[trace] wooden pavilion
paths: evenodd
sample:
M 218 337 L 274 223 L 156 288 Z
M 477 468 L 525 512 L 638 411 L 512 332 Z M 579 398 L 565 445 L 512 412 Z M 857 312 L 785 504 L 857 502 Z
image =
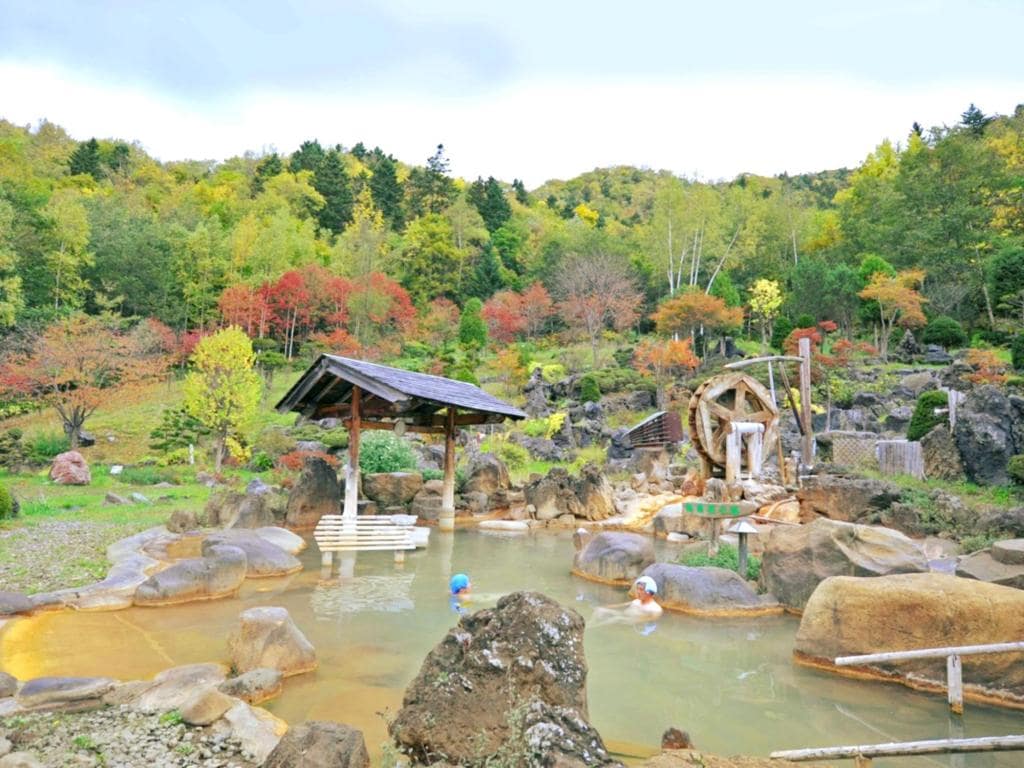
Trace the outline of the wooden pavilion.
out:
M 445 435 L 445 449 L 442 506 L 438 527 L 444 531 L 454 528 L 455 446 L 456 429 L 467 426 L 499 423 L 507 419 L 525 419 L 525 413 L 471 384 L 441 377 L 413 372 L 368 362 L 323 354 L 284 396 L 275 407 L 280 412 L 296 411 L 311 419 L 332 417 L 341 419 L 349 434 L 349 449 L 343 518 L 355 518 L 358 505 L 360 432 L 365 429 L 392 430 L 399 434 L 409 432 Z

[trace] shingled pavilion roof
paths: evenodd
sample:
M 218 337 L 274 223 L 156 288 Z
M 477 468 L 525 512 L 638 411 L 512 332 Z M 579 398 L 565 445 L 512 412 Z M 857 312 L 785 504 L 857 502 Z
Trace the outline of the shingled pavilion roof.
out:
M 460 412 L 456 424 L 498 423 L 507 418 L 523 420 L 527 416 L 524 412 L 471 384 L 442 377 L 413 372 L 359 360 L 323 354 L 317 360 L 276 405 L 278 412 L 297 411 L 309 418 L 335 417 L 344 419 L 350 417 L 353 387 L 361 390 L 360 418 L 396 421 L 433 430 L 446 424 L 443 410 L 453 408 Z

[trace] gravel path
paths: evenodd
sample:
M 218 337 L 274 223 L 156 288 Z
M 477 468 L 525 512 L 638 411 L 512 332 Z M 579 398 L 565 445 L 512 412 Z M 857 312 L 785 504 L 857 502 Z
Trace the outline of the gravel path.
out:
M 109 567 L 105 552 L 108 545 L 140 530 L 137 526 L 81 521 L 49 521 L 36 524 L 0 530 L 0 584 L 4 590 L 24 592 L 28 594 L 87 584 L 104 578 Z
M 103 766 L 107 768 L 251 768 L 256 765 L 243 757 L 237 741 L 214 735 L 207 729 L 189 727 L 165 716 L 140 714 L 118 706 L 79 714 L 53 713 L 24 715 L 0 720 L 0 739 L 5 737 L 11 742 L 12 750 L 32 753 L 44 766 Z

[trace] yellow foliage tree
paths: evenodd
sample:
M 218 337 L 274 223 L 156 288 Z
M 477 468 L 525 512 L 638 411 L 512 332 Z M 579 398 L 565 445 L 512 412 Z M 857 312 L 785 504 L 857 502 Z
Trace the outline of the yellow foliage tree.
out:
M 921 307 L 927 300 L 916 290 L 924 280 L 926 273 L 922 270 L 905 270 L 894 275 L 878 272 L 873 274 L 867 287 L 858 294 L 863 299 L 876 301 L 879 307 L 881 328 L 880 351 L 883 360 L 887 360 L 889 337 L 893 328 L 898 323 L 906 328 L 919 327 L 927 322 Z
M 783 302 L 781 291 L 778 282 L 765 279 L 758 279 L 750 290 L 750 305 L 752 313 L 758 320 L 760 325 L 763 351 L 767 343 L 767 328 L 778 315 Z
M 262 380 L 254 368 L 254 355 L 250 339 L 238 326 L 232 326 L 200 340 L 191 359 L 195 369 L 187 375 L 184 384 L 184 406 L 186 411 L 210 430 L 214 438 L 215 471 L 220 472 L 227 446 L 238 443 L 237 438 L 255 415 L 262 395 Z

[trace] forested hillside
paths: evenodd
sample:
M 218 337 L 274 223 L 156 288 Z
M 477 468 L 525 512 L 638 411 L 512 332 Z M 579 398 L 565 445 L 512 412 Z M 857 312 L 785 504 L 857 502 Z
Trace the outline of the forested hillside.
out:
M 57 319 L 80 311 L 123 325 L 147 317 L 166 343 L 184 354 L 201 334 L 226 324 L 238 324 L 255 340 L 267 366 L 323 349 L 402 360 L 409 365 L 457 374 L 473 367 L 472 345 L 456 344 L 460 324 L 472 326 L 480 299 L 489 338 L 499 344 L 557 333 L 589 343 L 596 357 L 603 342 L 625 332 L 699 335 L 742 325 L 755 339 L 812 322 L 833 321 L 843 335 L 878 339 L 878 332 L 944 315 L 991 340 L 1004 340 L 1024 315 L 1024 112 L 989 118 L 972 106 L 956 126 L 912 131 L 900 143 L 868 147 L 861 167 L 773 178 L 746 175 L 721 183 L 695 182 L 661 171 L 623 167 L 599 169 L 529 191 L 517 180 L 451 178 L 443 146 L 421 166 L 406 164 L 379 148 L 328 146 L 308 140 L 291 157 L 242 155 L 220 163 L 193 161 L 158 162 L 134 145 L 116 140 L 73 141 L 61 127 L 47 123 L 29 129 L 0 121 L 0 315 L 10 352 Z M 903 304 L 903 289 L 927 299 L 914 307 Z

